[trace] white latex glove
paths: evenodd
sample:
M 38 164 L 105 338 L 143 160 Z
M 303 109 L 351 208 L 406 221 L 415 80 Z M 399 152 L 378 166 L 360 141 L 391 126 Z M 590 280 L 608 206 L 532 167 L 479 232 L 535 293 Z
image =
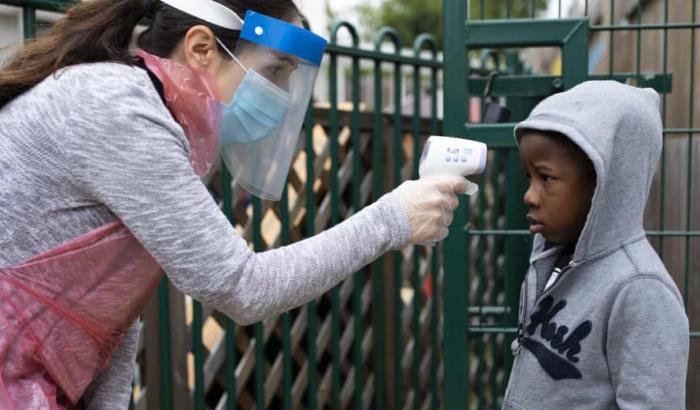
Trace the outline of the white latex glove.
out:
M 460 203 L 456 195 L 466 193 L 473 196 L 478 190 L 478 185 L 472 183 L 465 178 L 454 176 L 431 176 L 412 181 L 406 181 L 395 189 L 393 193 L 399 200 L 409 218 L 411 234 L 408 244 L 421 244 L 431 246 L 448 236 L 448 229 L 453 219 L 453 213 Z

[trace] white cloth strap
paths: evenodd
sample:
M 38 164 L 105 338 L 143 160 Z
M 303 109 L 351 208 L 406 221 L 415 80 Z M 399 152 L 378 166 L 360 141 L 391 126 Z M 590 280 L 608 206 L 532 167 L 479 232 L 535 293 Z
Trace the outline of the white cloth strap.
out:
M 232 10 L 222 4 L 212 0 L 161 0 L 162 2 L 183 12 L 192 16 L 221 27 L 232 30 L 241 30 L 244 21 Z

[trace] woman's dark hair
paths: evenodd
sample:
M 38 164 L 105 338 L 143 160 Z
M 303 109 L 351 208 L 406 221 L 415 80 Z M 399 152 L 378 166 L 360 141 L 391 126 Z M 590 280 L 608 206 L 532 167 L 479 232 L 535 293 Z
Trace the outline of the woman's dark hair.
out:
M 138 37 L 138 45 L 145 50 L 161 57 L 168 57 L 191 27 L 201 24 L 209 27 L 220 40 L 233 50 L 238 40 L 239 31 L 225 29 L 186 14 L 157 0 L 89 0 L 75 5 L 67 10 L 65 15 L 44 34 L 28 43 L 18 51 L 0 71 L 0 108 L 30 89 L 48 76 L 65 67 L 76 64 L 107 61 L 134 64 L 137 60 L 128 51 L 134 27 L 145 18 L 149 23 L 149 28 Z M 272 17 L 284 20 L 300 18 L 301 14 L 293 0 L 215 0 L 230 8 L 243 18 L 247 10 L 253 10 Z

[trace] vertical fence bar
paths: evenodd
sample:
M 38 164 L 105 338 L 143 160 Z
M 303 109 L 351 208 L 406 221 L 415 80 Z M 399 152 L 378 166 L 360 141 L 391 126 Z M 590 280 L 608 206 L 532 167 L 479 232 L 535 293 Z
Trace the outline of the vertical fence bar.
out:
M 393 371 L 394 383 L 394 408 L 399 409 L 403 408 L 403 374 L 402 367 L 404 347 L 402 337 L 402 320 L 403 302 L 401 298 L 401 291 L 403 283 L 403 260 L 402 251 L 393 251 L 393 267 L 394 271 L 393 280 L 393 317 L 394 367 Z M 394 63 L 394 121 L 392 145 L 393 155 L 393 183 L 395 187 L 401 183 L 403 158 L 402 152 L 403 124 L 401 101 L 402 76 L 400 63 Z M 396 54 L 400 54 L 401 47 L 397 37 L 396 45 Z M 417 396 L 413 398 L 417 400 Z
M 483 315 L 483 309 L 484 302 L 483 297 L 485 276 L 484 274 L 485 264 L 484 266 L 485 237 L 481 236 L 477 236 L 478 245 L 477 266 L 479 276 L 478 291 L 478 299 L 477 306 L 479 307 L 478 314 L 478 326 L 482 325 Z M 477 339 L 476 354 L 478 364 L 476 373 L 477 381 L 476 391 L 479 392 L 477 399 L 477 409 L 484 409 L 484 396 L 483 381 L 485 358 L 484 357 L 484 334 L 479 334 Z M 484 229 L 484 222 L 485 198 L 484 191 L 480 190 L 478 194 L 479 200 L 479 229 Z M 485 187 L 485 174 L 481 174 L 479 178 L 479 186 Z M 494 63 L 494 71 L 499 69 L 498 55 L 496 55 Z M 481 68 L 485 70 L 487 61 L 482 55 Z M 481 105 L 481 109 L 484 110 L 485 102 L 482 97 Z M 469 325 L 471 325 L 471 317 L 469 317 Z
M 413 303 L 412 330 L 414 341 L 411 372 L 412 386 L 414 393 L 413 410 L 421 409 L 421 391 L 420 368 L 422 353 L 420 318 L 423 306 L 423 297 L 420 273 L 420 247 L 414 246 L 413 250 L 412 265 Z M 418 175 L 421 151 L 422 133 L 421 125 L 422 117 L 421 106 L 422 96 L 421 65 L 415 64 L 413 72 L 413 95 L 413 151 L 412 178 L 417 179 Z M 419 59 L 424 45 L 428 45 L 432 54 L 431 60 L 435 60 L 436 48 L 433 36 L 422 34 L 415 39 L 413 48 L 415 57 Z
M 437 410 L 439 407 L 439 397 L 440 393 L 438 385 L 438 351 L 441 351 L 442 345 L 439 340 L 439 316 L 440 302 L 439 271 L 440 267 L 438 257 L 438 247 L 436 246 L 430 251 L 430 265 L 431 263 L 430 275 L 432 285 L 431 326 L 431 341 L 432 339 L 430 366 L 431 364 L 431 410 Z M 438 109 L 437 90 L 439 85 L 438 80 L 438 68 L 431 68 L 431 115 L 430 126 L 431 134 L 438 134 L 439 132 L 437 117 L 438 115 Z M 437 43 L 433 41 L 433 61 L 437 61 Z
M 204 410 L 205 406 L 204 399 L 204 374 L 203 370 L 204 364 L 204 355 L 202 341 L 202 329 L 203 323 L 201 303 L 193 300 L 192 341 L 194 356 L 194 374 L 195 378 L 194 395 L 194 402 L 195 410 Z
M 22 6 L 23 28 L 23 34 L 25 39 L 29 39 L 35 37 L 36 33 L 36 8 L 29 6 Z
M 439 353 L 443 346 L 439 339 L 440 331 L 439 326 L 440 310 L 441 312 L 440 300 L 439 273 L 441 268 L 440 264 L 438 248 L 441 245 L 436 245 L 430 252 L 430 278 L 432 286 L 431 303 L 431 324 L 430 328 L 431 342 L 431 355 L 430 359 L 431 373 L 431 409 L 436 410 L 440 408 L 440 401 L 441 393 L 439 385 Z
M 383 299 L 383 267 L 381 261 L 374 261 L 373 266 L 373 288 L 374 292 L 373 299 L 373 328 L 374 370 L 375 376 L 374 381 L 375 387 L 374 408 L 384 408 L 383 382 L 384 376 L 384 357 L 383 353 L 384 335 L 384 319 L 382 304 L 378 302 Z M 381 61 L 377 59 L 374 63 L 374 92 L 375 96 L 374 119 L 373 150 L 373 196 L 376 201 L 383 193 L 382 150 L 383 134 L 382 103 L 382 68 Z
M 235 371 L 236 365 L 235 328 L 234 323 L 229 317 L 224 318 L 226 353 L 225 366 L 225 385 L 227 398 L 226 405 L 226 410 L 236 410 L 237 406 L 236 379 Z M 222 164 L 222 171 L 221 178 L 223 198 L 223 211 L 232 226 L 236 225 L 233 211 L 232 182 L 231 174 L 225 164 Z
M 264 410 L 265 406 L 265 376 L 264 331 L 264 324 L 262 322 L 254 324 L 255 352 L 255 380 L 256 406 L 258 410 Z M 252 201 L 253 205 L 253 246 L 255 251 L 259 252 L 263 250 L 263 243 L 261 230 L 262 214 L 262 201 L 255 196 Z
M 479 308 L 478 324 L 483 325 L 483 314 L 485 283 L 486 280 L 484 255 L 486 250 L 485 245 L 486 237 L 482 236 L 477 236 L 478 246 L 477 267 L 479 278 L 479 283 L 477 293 L 477 305 Z M 476 341 L 477 345 L 477 358 L 478 362 L 477 373 L 477 385 L 478 397 L 477 408 L 481 409 L 485 407 L 484 396 L 484 387 L 485 359 L 484 354 L 485 350 L 484 343 L 485 334 L 479 334 Z M 484 229 L 485 223 L 486 199 L 484 189 L 478 194 L 479 200 L 479 214 L 478 218 L 479 224 L 479 229 Z M 484 188 L 486 180 L 486 176 L 483 172 L 479 177 L 479 185 Z
M 502 155 L 500 151 L 496 150 L 493 154 L 493 163 L 492 168 L 491 183 L 493 187 L 493 193 L 494 201 L 493 205 L 491 225 L 494 230 L 499 229 L 498 222 L 501 210 L 500 203 L 500 193 L 499 174 L 501 169 Z M 491 405 L 494 409 L 498 404 L 499 388 L 496 378 L 496 361 L 498 348 L 496 335 L 492 335 L 491 342 L 491 350 L 494 362 L 494 366 L 490 374 L 490 387 L 492 394 L 492 401 Z M 491 305 L 496 306 L 498 302 L 497 292 L 496 291 L 497 287 L 498 257 L 501 247 L 499 246 L 501 242 L 500 237 L 494 237 L 491 264 L 493 267 L 493 279 L 494 283 L 491 298 Z M 506 349 L 505 354 L 509 354 Z
M 636 80 L 638 81 L 640 80 L 641 64 L 641 48 L 642 32 L 640 28 L 642 21 L 642 11 L 641 0 L 637 0 L 637 12 L 636 10 L 637 18 L 637 25 L 638 27 L 636 31 L 637 36 L 636 49 Z
M 662 139 L 662 144 L 660 183 L 659 226 L 660 231 L 664 231 L 665 213 L 665 192 L 666 170 L 666 140 L 665 135 Z M 669 31 L 667 26 L 669 21 L 669 0 L 665 0 L 664 5 L 664 19 L 663 42 L 663 70 L 664 78 L 668 73 L 668 35 Z M 667 113 L 667 93 L 662 93 L 662 121 L 666 125 Z M 658 237 L 658 252 L 662 262 L 664 257 L 664 236 Z
M 361 154 L 362 144 L 360 130 L 360 62 L 359 57 L 352 55 L 352 102 L 351 125 L 352 160 L 352 206 L 353 214 L 358 212 L 361 207 L 361 191 L 362 181 Z M 353 392 L 353 405 L 355 410 L 363 409 L 362 397 L 363 373 L 362 340 L 362 322 L 363 318 L 362 305 L 362 298 L 363 276 L 361 272 L 354 272 L 353 277 L 353 332 L 354 336 L 353 349 L 353 358 L 354 366 L 353 381 L 354 385 Z M 349 31 L 352 39 L 352 47 L 356 49 L 359 47 L 359 38 L 353 25 L 345 21 L 338 21 L 331 29 L 331 44 L 337 44 L 337 32 L 344 27 Z M 331 73 L 336 73 L 331 79 L 331 85 L 337 84 L 337 66 L 332 58 L 332 64 Z M 337 97 L 337 90 L 331 89 L 332 96 L 330 101 L 335 101 Z M 337 384 L 340 388 L 340 379 Z
M 440 291 L 439 284 L 439 275 L 440 265 L 438 255 L 438 244 L 431 250 L 430 261 L 430 277 L 432 284 L 431 324 L 430 329 L 431 338 L 432 342 L 430 363 L 431 369 L 431 410 L 438 410 L 440 407 L 440 393 L 438 380 L 439 358 L 438 353 L 442 346 L 439 340 Z
M 167 278 L 163 277 L 158 288 L 158 317 L 159 337 L 160 351 L 159 349 L 160 367 L 160 392 L 162 409 L 167 410 L 172 409 L 172 381 L 171 376 L 172 372 L 171 359 L 170 332 L 169 301 L 169 287 Z
M 307 235 L 311 236 L 315 234 L 315 214 L 316 214 L 314 185 L 315 179 L 315 169 L 314 165 L 315 157 L 313 135 L 314 120 L 313 107 L 312 104 L 308 109 L 305 123 L 306 168 L 307 178 L 305 186 L 306 192 L 306 227 Z M 307 306 L 307 346 L 308 380 L 307 388 L 308 406 L 308 410 L 317 410 L 317 400 L 318 395 L 316 337 L 318 330 L 317 301 L 312 301 Z
M 374 325 L 375 383 L 375 408 L 384 408 L 386 404 L 384 393 L 384 381 L 386 376 L 384 350 L 384 309 L 383 304 L 377 302 L 384 298 L 383 271 L 382 261 L 378 261 L 373 264 L 374 272 L 374 299 L 373 303 Z M 374 69 L 375 83 L 375 97 L 374 118 L 375 126 L 373 144 L 373 191 L 375 200 L 379 198 L 384 192 L 383 158 L 382 154 L 383 134 L 383 80 L 382 63 L 380 59 L 375 59 Z M 400 54 L 400 44 L 398 35 L 394 29 L 384 27 L 378 32 L 374 39 L 375 52 L 381 52 L 381 46 L 386 37 L 391 39 L 394 45 L 396 55 Z M 393 387 L 394 393 L 392 399 L 396 399 L 396 383 Z M 401 124 L 394 124 L 397 128 Z M 396 349 L 395 343 L 392 348 Z M 396 255 L 393 260 L 396 262 Z M 399 307 L 395 306 L 394 311 Z M 395 163 L 399 160 L 395 158 Z
M 609 33 L 610 37 L 609 60 L 609 73 L 612 75 L 614 72 L 614 30 L 610 30 Z M 610 5 L 610 26 L 615 26 L 615 0 L 611 0 Z
M 414 392 L 413 410 L 419 410 L 421 404 L 419 399 L 420 387 L 420 360 L 421 356 L 420 323 L 420 314 L 422 306 L 422 297 L 420 279 L 420 260 L 419 247 L 414 245 L 412 252 L 411 280 L 413 287 L 413 301 L 412 332 L 414 340 L 411 374 L 412 388 Z M 413 72 L 413 88 L 414 92 L 413 105 L 413 151 L 412 178 L 417 180 L 420 155 L 421 137 L 421 91 L 420 66 L 415 64 Z M 420 44 L 416 44 L 413 49 L 417 58 L 420 53 Z
M 464 296 L 467 292 L 467 280 L 464 262 L 456 259 L 454 255 L 463 255 L 466 240 L 463 229 L 468 220 L 463 198 L 461 205 L 455 212 L 454 219 L 450 233 L 444 245 L 444 253 L 453 257 L 445 261 L 444 268 L 444 362 L 449 365 L 444 365 L 444 409 L 464 408 L 466 398 L 465 385 L 468 381 L 468 365 L 467 338 L 465 318 L 469 306 Z M 443 62 L 444 84 L 451 85 L 444 88 L 444 107 L 465 107 L 463 97 L 467 89 L 466 75 L 468 66 L 465 56 L 465 22 L 467 14 L 466 1 L 445 1 L 443 13 L 444 29 L 444 55 Z M 453 109 L 444 111 L 443 130 L 444 134 L 453 136 L 464 135 L 464 124 L 466 120 L 466 110 Z
M 285 312 L 282 316 L 282 328 L 283 338 L 282 342 L 283 358 L 283 381 L 282 385 L 283 393 L 283 406 L 284 410 L 292 410 L 292 362 L 291 339 L 291 313 Z M 280 206 L 281 229 L 280 240 L 281 245 L 285 246 L 289 244 L 289 233 L 290 229 L 289 214 L 288 185 L 285 186 L 279 206 Z
M 352 110 L 351 129 L 353 153 L 352 199 L 353 213 L 357 213 L 361 206 L 361 191 L 362 179 L 361 156 L 360 111 L 360 59 L 353 56 L 352 63 Z M 353 401 L 355 410 L 362 410 L 362 391 L 361 387 L 363 380 L 363 363 L 362 350 L 363 318 L 362 299 L 363 277 L 362 272 L 354 272 L 353 277 L 353 289 L 354 341 L 353 346 L 354 378 Z M 353 40 L 358 41 L 355 35 Z
M 687 166 L 688 179 L 686 188 L 687 196 L 687 202 L 686 207 L 687 211 L 686 228 L 687 233 L 691 230 L 692 222 L 692 206 L 693 192 L 692 188 L 693 174 L 693 140 L 694 134 L 692 130 L 694 126 L 694 117 L 695 113 L 694 109 L 695 91 L 695 64 L 696 56 L 695 52 L 696 40 L 696 30 L 694 26 L 691 30 L 691 35 L 690 76 L 689 109 L 689 118 L 688 127 L 690 131 L 688 135 Z M 689 288 L 690 254 L 690 248 L 691 238 L 688 234 L 685 239 L 684 288 L 683 295 L 687 313 Z M 692 23 L 696 23 L 696 0 L 693 0 L 691 14 Z
M 339 206 L 340 200 L 338 182 L 339 155 L 338 138 L 339 134 L 338 113 L 338 75 L 337 53 L 331 53 L 330 58 L 329 76 L 330 96 L 330 145 L 331 167 L 330 183 L 331 205 L 331 226 L 336 225 L 339 221 Z M 340 409 L 340 321 L 340 304 L 339 285 L 331 289 L 331 339 L 332 361 L 332 394 L 331 401 L 333 409 Z

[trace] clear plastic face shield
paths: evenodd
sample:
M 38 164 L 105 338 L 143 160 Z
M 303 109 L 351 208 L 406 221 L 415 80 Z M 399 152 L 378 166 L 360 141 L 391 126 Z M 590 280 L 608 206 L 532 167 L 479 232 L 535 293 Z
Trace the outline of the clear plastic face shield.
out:
M 254 195 L 266 200 L 279 200 L 282 194 L 321 62 L 327 42 L 322 37 L 291 23 L 272 18 L 249 10 L 243 20 L 234 12 L 223 5 L 212 0 L 161 0 L 165 3 L 195 17 L 230 30 L 240 30 L 240 37 L 234 51 L 217 39 L 219 45 L 231 58 L 231 62 L 240 79 L 231 101 L 223 101 L 213 112 L 217 112 L 218 142 L 222 157 L 231 172 L 234 181 Z
M 235 52 L 228 50 L 224 44 L 219 44 L 245 72 L 230 104 L 223 107 L 220 134 L 220 146 L 223 159 L 231 171 L 234 180 L 254 195 L 264 199 L 277 200 L 281 197 L 311 96 L 326 43 L 324 39 L 300 27 L 253 12 L 247 12 Z

